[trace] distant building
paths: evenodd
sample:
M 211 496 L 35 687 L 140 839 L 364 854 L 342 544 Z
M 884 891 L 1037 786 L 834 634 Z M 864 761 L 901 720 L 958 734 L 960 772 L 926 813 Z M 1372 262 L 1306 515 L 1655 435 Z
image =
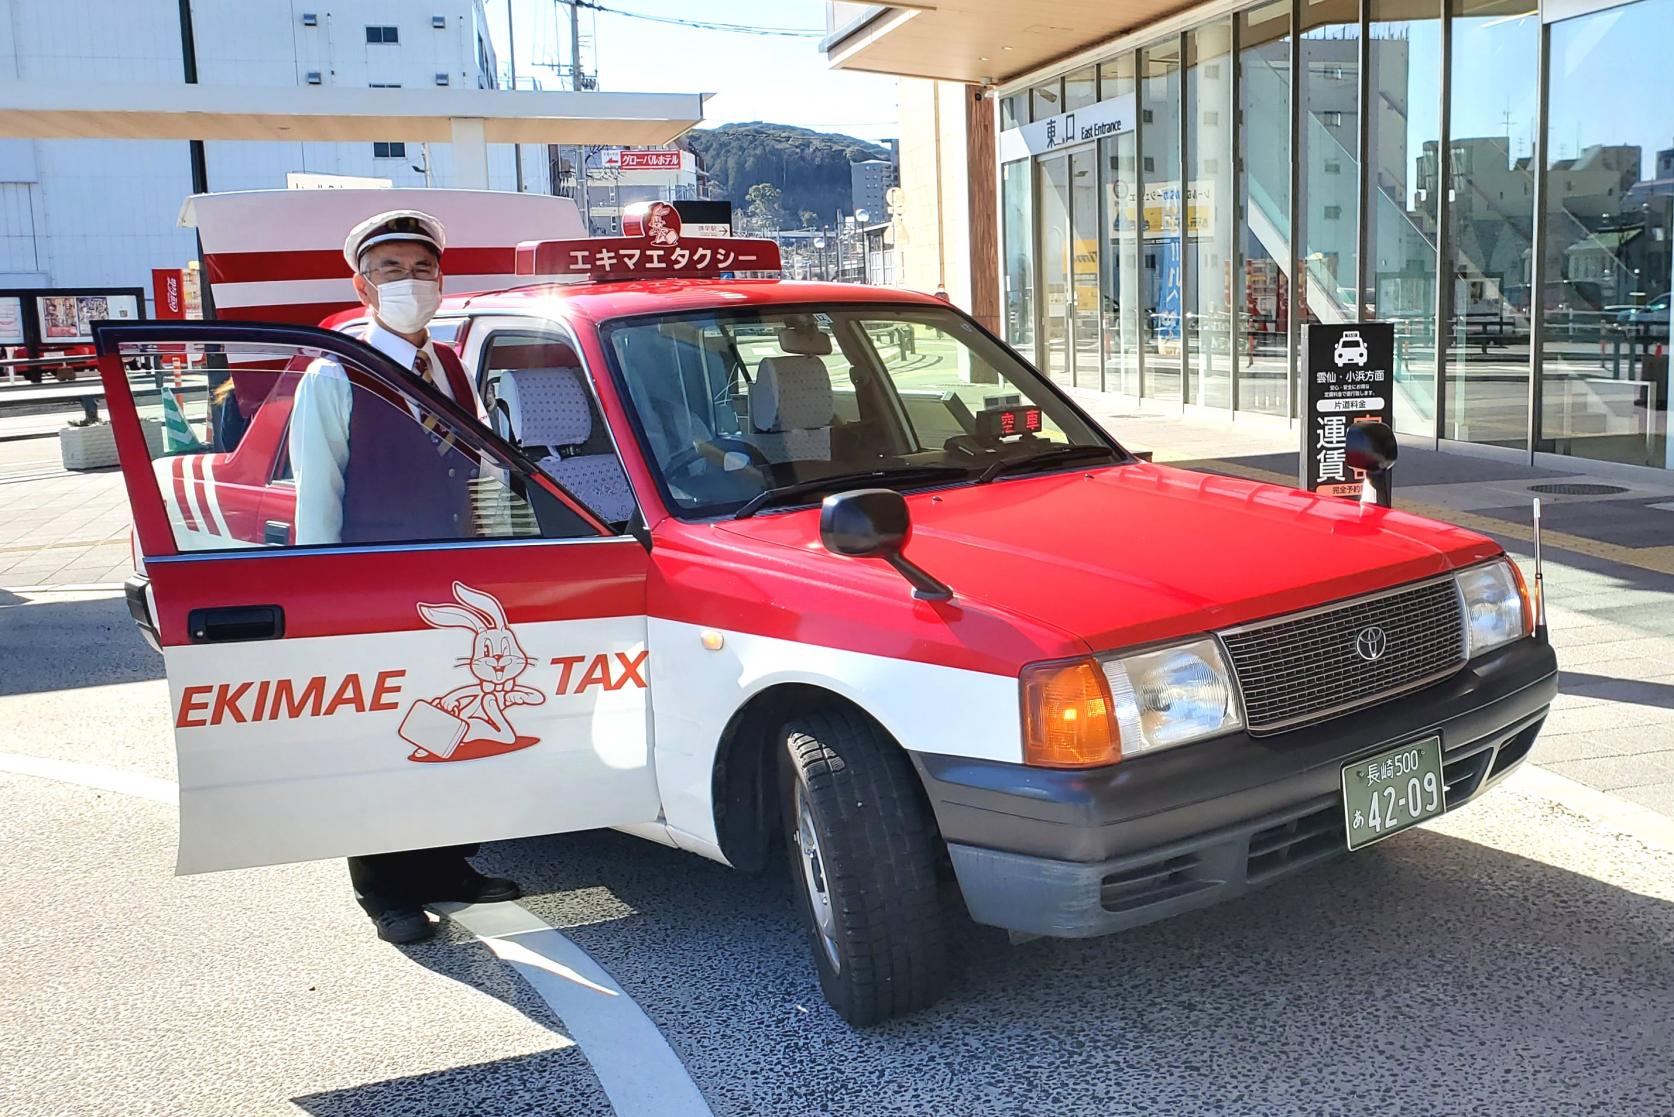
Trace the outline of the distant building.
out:
M 193 232 L 176 226 L 181 201 L 193 190 L 187 143 L 183 141 L 117 140 L 0 140 L 0 287 L 147 285 L 152 267 L 179 267 L 196 252 Z M 192 10 L 199 82 L 207 85 L 497 88 L 497 65 L 482 0 L 435 0 L 419 6 L 381 0 L 321 0 L 317 3 L 196 3 Z M 98 82 L 177 84 L 183 80 L 182 41 L 177 4 L 129 0 L 0 0 L 0 17 L 9 33 L 0 38 L 0 67 L 17 82 L 41 85 Z M 408 187 L 427 185 L 425 151 L 408 137 L 393 135 L 379 142 L 207 142 L 207 184 L 214 191 L 285 187 L 288 172 L 369 177 Z M 548 145 L 522 145 L 525 189 L 550 193 Z M 496 144 L 489 149 L 491 187 L 515 188 L 513 147 Z M 428 153 L 429 185 L 454 186 L 449 144 L 431 144 Z
M 587 217 L 593 235 L 615 235 L 620 233 L 622 208 L 641 202 L 703 199 L 709 196 L 709 176 L 700 168 L 695 152 L 683 149 L 634 149 L 604 148 L 589 155 L 587 163 L 588 196 Z
M 851 164 L 851 186 L 853 213 L 858 214 L 865 213 L 869 219 L 878 220 L 887 216 L 886 192 L 895 182 L 895 166 L 888 160 L 867 160 Z

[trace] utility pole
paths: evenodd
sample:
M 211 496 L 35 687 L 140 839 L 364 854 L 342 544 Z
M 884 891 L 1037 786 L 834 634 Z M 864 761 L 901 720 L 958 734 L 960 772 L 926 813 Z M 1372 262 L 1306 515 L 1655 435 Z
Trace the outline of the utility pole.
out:
M 509 67 L 511 91 L 515 94 L 517 87 L 515 45 L 515 0 L 507 0 L 508 16 L 508 45 Z M 525 191 L 521 144 L 514 142 L 515 189 L 520 193 Z
M 196 52 L 190 0 L 179 0 L 178 6 L 182 45 L 184 83 L 192 85 L 198 84 Z M 189 140 L 189 155 L 193 194 L 208 194 L 206 153 L 203 140 Z M 194 229 L 194 234 L 199 262 L 200 296 L 203 315 L 207 320 L 216 318 L 212 287 L 209 282 L 200 235 Z
M 191 0 L 179 0 L 178 7 L 182 46 L 184 81 L 190 85 L 198 84 L 197 65 L 191 7 Z M 207 170 L 204 143 L 200 140 L 190 140 L 189 145 L 192 179 L 192 190 L 194 194 L 208 193 Z
M 585 145 L 578 144 L 575 148 L 574 170 L 577 186 L 577 203 L 580 210 L 585 235 L 592 236 L 590 204 L 590 193 L 586 162 L 587 150 Z M 567 3 L 569 9 L 572 91 L 581 92 L 583 87 L 581 57 L 579 6 L 576 0 L 556 0 L 561 3 Z

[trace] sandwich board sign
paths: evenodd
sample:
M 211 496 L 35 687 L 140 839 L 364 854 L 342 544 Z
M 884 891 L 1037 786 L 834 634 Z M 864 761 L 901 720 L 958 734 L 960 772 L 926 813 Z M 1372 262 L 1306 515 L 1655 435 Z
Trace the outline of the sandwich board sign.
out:
M 1362 477 L 1346 464 L 1346 431 L 1354 423 L 1377 421 L 1393 426 L 1394 325 L 1387 322 L 1355 322 L 1347 323 L 1309 323 L 1304 326 L 1303 358 L 1305 411 L 1301 428 L 1301 486 L 1310 492 L 1359 500 L 1362 492 Z

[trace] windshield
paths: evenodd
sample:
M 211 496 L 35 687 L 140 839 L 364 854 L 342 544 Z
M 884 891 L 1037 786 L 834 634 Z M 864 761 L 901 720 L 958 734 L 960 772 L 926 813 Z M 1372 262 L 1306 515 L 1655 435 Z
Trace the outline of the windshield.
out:
M 771 503 L 818 503 L 824 478 L 836 488 L 881 485 L 901 488 L 965 482 L 1028 469 L 1038 455 L 1040 469 L 1083 467 L 1101 457 L 1121 461 L 1120 452 L 1020 360 L 965 318 L 942 308 L 884 304 L 872 306 L 754 308 L 624 320 L 603 327 L 606 348 L 629 397 L 648 453 L 677 514 L 698 517 L 752 512 Z M 1076 446 L 1089 448 L 1085 454 L 1050 452 Z

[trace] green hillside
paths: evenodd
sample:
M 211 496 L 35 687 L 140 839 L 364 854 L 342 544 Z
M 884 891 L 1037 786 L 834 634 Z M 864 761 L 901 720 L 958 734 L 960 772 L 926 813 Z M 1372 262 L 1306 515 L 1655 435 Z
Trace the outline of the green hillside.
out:
M 850 136 L 764 122 L 751 122 L 694 130 L 680 142 L 698 154 L 707 170 L 734 205 L 739 217 L 747 211 L 749 189 L 759 184 L 769 184 L 781 191 L 785 228 L 802 227 L 804 211 L 815 214 L 812 225 L 832 224 L 837 212 L 852 213 L 850 163 L 872 159 L 889 159 L 887 148 Z

